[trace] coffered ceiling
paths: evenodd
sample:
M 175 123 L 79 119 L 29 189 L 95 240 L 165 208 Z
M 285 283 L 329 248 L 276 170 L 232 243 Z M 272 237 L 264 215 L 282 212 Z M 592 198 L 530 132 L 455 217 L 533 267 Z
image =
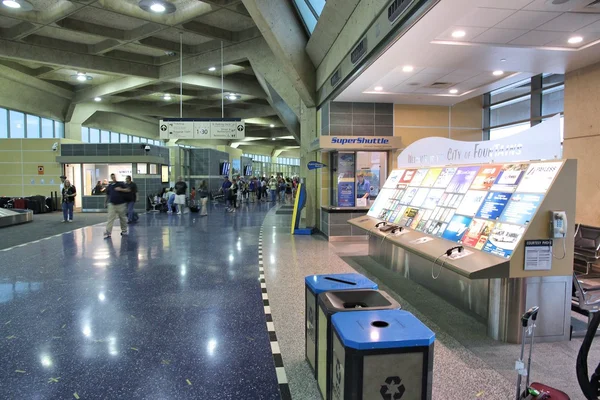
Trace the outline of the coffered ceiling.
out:
M 128 112 L 134 111 L 141 116 L 155 118 L 179 116 L 179 101 L 183 100 L 183 117 L 220 117 L 222 104 L 225 117 L 236 117 L 250 120 L 248 132 L 261 132 L 253 138 L 271 141 L 274 136 L 272 129 L 283 128 L 278 111 L 271 106 L 272 102 L 248 60 L 247 54 L 262 36 L 241 0 L 167 0 L 177 8 L 173 13 L 154 13 L 141 8 L 137 0 L 16 0 L 26 6 L 16 10 L 0 4 L 0 64 L 42 81 L 72 92 L 73 103 L 94 102 L 95 97 L 104 104 L 117 105 Z M 225 47 L 226 57 L 223 70 L 223 90 L 221 83 L 220 48 Z M 277 143 L 284 146 L 296 145 L 296 140 L 282 139 Z M 185 68 L 181 79 L 179 71 L 181 57 Z M 86 79 L 77 80 L 77 73 L 85 73 Z M 167 93 L 171 100 L 164 100 Z M 278 136 L 290 136 L 289 132 Z

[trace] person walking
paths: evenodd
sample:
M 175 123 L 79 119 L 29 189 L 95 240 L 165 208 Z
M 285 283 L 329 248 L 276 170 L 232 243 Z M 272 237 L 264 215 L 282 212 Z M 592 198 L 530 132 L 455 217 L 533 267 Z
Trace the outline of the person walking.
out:
M 239 186 L 238 185 L 238 181 L 234 178 L 233 177 L 232 184 L 229 191 L 230 197 L 230 199 L 232 206 L 229 211 L 230 212 L 235 212 L 237 207 L 237 198 Z
M 183 181 L 183 177 L 179 176 L 178 181 L 175 185 L 175 193 L 176 191 L 175 203 L 177 206 L 177 214 L 180 215 L 182 214 L 185 207 L 186 199 L 185 201 L 185 196 L 188 188 L 187 184 Z
M 108 220 L 104 237 L 105 239 L 110 238 L 113 230 L 114 221 L 118 216 L 121 226 L 121 236 L 127 235 L 127 225 L 126 208 L 127 198 L 126 196 L 130 191 L 123 182 L 118 182 L 114 173 L 110 175 L 111 181 L 106 190 L 107 195 L 105 201 L 105 207 L 108 207 Z
M 200 203 L 201 207 L 200 212 L 200 216 L 206 216 L 208 215 L 207 210 L 207 204 L 209 196 L 209 192 L 207 183 L 203 180 L 200 185 L 198 189 L 198 195 L 200 199 Z
M 136 222 L 134 207 L 136 202 L 138 201 L 138 192 L 137 183 L 133 182 L 131 176 L 128 175 L 126 178 L 125 186 L 131 190 L 127 193 L 128 197 L 127 208 L 127 215 L 128 223 L 132 223 Z
M 277 181 L 272 175 L 268 183 L 269 188 L 271 197 L 271 202 L 274 203 L 276 202 L 277 198 L 277 194 L 278 186 Z
M 166 193 L 167 201 L 167 206 L 168 210 L 167 212 L 168 214 L 172 214 L 173 212 L 175 197 L 176 196 L 173 188 L 170 188 L 168 192 Z
M 224 176 L 224 180 L 220 189 L 223 194 L 224 198 L 226 201 L 227 206 L 226 211 L 229 212 L 231 211 L 231 206 L 230 191 L 232 184 L 232 182 L 230 181 L 228 176 Z
M 293 202 L 293 185 L 291 179 L 288 177 L 286 180 L 285 192 L 286 202 L 292 204 Z
M 65 180 L 63 184 L 62 195 L 63 224 L 65 222 L 73 223 L 73 214 L 74 200 L 76 196 L 76 188 L 72 185 L 71 185 L 69 180 Z

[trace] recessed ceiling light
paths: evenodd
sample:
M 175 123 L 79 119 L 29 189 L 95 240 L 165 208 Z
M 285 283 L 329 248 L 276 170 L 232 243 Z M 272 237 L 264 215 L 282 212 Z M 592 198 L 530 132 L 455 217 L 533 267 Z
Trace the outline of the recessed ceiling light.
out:
M 504 71 L 500 70 L 495 70 L 497 71 L 493 71 L 493 75 L 496 76 L 500 76 L 504 74 Z
M 583 41 L 583 37 L 579 36 L 569 37 L 568 42 L 570 44 L 575 44 L 579 43 Z
M 505 62 L 508 61 L 504 58 L 500 59 L 501 62 Z
M 139 3 L 139 7 L 148 12 L 163 14 L 168 14 L 172 13 L 176 11 L 176 6 L 169 1 L 163 0 L 140 0 Z
M 238 99 L 238 96 L 237 95 L 232 93 L 232 94 L 227 95 L 227 98 L 232 101 L 234 101 Z
M 272 141 L 275 141 L 276 139 L 277 138 L 272 138 Z
M 163 97 L 164 100 L 168 101 L 172 99 L 172 98 L 170 94 L 165 94 Z
M 276 126 L 274 124 L 270 124 L 270 128 L 274 128 Z
M 216 67 L 210 67 L 208 70 L 212 72 L 216 71 Z
M 449 93 L 454 94 L 458 93 L 458 89 L 451 89 L 450 88 Z
M 94 77 L 89 76 L 84 72 L 77 72 L 76 75 L 72 75 L 71 77 L 81 82 L 83 82 L 94 79 L 92 78 Z
M 21 8 L 21 4 L 19 2 L 12 0 L 3 0 L 3 5 L 10 8 L 17 9 Z
M 412 72 L 414 69 L 414 67 L 409 65 L 405 65 L 407 66 L 404 66 L 402 70 L 404 71 L 402 72 Z
M 374 87 L 374 90 L 377 91 L 382 91 L 383 89 L 383 87 L 381 86 L 378 86 Z
M 100 102 L 102 100 L 101 97 L 96 97 L 93 99 L 97 102 Z
M 455 38 L 461 38 L 465 36 L 466 34 L 467 33 L 463 30 L 457 30 L 452 32 L 452 37 Z

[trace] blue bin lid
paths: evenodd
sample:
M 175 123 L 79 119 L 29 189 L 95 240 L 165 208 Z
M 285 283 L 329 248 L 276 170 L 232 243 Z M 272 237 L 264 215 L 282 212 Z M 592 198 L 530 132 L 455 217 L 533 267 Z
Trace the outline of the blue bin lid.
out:
M 361 350 L 395 348 L 403 348 L 421 346 L 429 346 L 435 341 L 435 334 L 411 313 L 403 310 L 381 310 L 379 311 L 353 311 L 334 314 L 331 319 L 333 326 L 345 347 Z M 387 323 L 387 327 L 376 327 L 378 321 Z
M 323 292 L 335 290 L 371 289 L 378 289 L 378 285 L 374 282 L 362 275 L 357 273 L 348 273 L 344 274 L 333 274 L 315 275 L 305 276 L 305 284 L 309 287 L 311 291 L 317 295 Z

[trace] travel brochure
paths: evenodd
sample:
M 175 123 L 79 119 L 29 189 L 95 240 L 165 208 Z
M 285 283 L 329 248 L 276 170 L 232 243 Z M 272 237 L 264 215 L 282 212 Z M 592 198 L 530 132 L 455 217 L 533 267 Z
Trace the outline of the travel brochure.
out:
M 511 255 L 544 198 L 562 164 L 558 162 L 495 164 L 476 166 L 442 167 L 437 168 L 405 169 L 393 171 L 367 215 L 411 229 L 459 243 L 472 248 L 507 258 Z

